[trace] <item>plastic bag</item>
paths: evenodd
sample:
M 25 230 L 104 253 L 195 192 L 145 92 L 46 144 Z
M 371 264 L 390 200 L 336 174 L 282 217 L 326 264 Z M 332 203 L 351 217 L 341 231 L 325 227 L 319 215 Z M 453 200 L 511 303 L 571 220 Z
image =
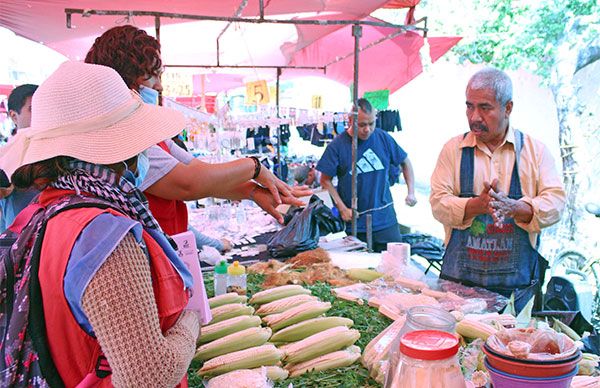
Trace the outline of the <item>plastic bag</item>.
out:
M 274 257 L 290 257 L 307 250 L 315 249 L 318 245 L 319 237 L 325 235 L 343 230 L 344 225 L 342 221 L 333 215 L 331 211 L 318 196 L 313 195 L 310 200 L 307 206 L 300 212 L 295 213 L 289 223 L 282 229 L 273 235 L 268 244 L 269 253 Z

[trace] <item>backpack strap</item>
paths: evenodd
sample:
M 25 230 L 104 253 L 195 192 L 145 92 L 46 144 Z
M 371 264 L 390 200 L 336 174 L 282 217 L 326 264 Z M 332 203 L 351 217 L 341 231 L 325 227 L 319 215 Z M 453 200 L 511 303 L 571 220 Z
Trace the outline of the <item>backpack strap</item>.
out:
M 46 329 L 42 296 L 38 275 L 39 270 L 42 244 L 48 221 L 61 212 L 81 208 L 91 208 L 93 207 L 102 209 L 113 208 L 108 202 L 82 200 L 81 202 L 71 204 L 53 209 L 49 207 L 48 212 L 45 216 L 38 236 L 35 241 L 31 258 L 30 301 L 30 305 L 28 331 L 30 335 L 34 348 L 39 356 L 39 362 L 42 374 L 51 387 L 64 387 L 64 384 L 60 376 L 52 359 L 48 345 L 46 334 Z M 100 362 L 98 362 L 97 369 L 99 376 L 98 369 Z M 109 376 L 105 375 L 101 377 Z
M 8 228 L 8 229 L 17 234 L 20 234 L 24 228 L 28 225 L 35 213 L 39 210 L 43 208 L 40 204 L 36 203 L 31 203 L 18 213 L 13 222 Z

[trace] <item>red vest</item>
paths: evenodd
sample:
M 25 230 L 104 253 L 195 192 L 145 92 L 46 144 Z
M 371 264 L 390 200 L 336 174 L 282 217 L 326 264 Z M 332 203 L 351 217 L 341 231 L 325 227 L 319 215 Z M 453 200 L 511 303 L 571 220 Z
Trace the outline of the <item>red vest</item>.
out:
M 171 235 L 182 233 L 188 230 L 188 213 L 186 205 L 182 200 L 172 200 L 166 199 L 144 192 L 149 202 L 149 207 L 153 215 L 165 233 Z M 171 154 L 167 145 L 164 141 L 157 144 L 160 147 L 166 152 Z
M 71 251 L 77 238 L 88 223 L 100 214 L 107 213 L 124 216 L 112 209 L 82 208 L 61 212 L 48 222 L 45 236 L 42 246 L 40 264 L 39 279 L 42 292 L 48 344 L 52 358 L 62 379 L 67 387 L 74 387 L 89 373 L 95 370 L 96 363 L 101 353 L 100 347 L 96 339 L 90 336 L 80 327 L 72 313 L 64 294 L 63 281 Z M 189 299 L 181 278 L 172 265 L 159 245 L 149 234 L 144 231 L 143 238 L 147 246 L 150 257 L 153 290 L 158 309 L 159 320 L 163 334 L 172 327 L 187 304 Z M 74 192 L 49 188 L 42 192 L 39 201 L 42 206 L 47 206 L 57 198 Z M 101 387 L 112 387 L 110 376 L 102 380 Z M 184 377 L 179 386 L 187 387 L 187 377 Z M 143 351 L 143 349 L 135 349 L 134 351 Z

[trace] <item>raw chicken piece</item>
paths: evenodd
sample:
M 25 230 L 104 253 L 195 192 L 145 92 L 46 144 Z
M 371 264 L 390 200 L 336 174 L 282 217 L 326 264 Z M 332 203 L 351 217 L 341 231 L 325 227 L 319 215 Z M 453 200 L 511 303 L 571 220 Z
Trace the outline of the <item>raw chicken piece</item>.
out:
M 515 340 L 508 343 L 508 348 L 515 357 L 518 358 L 527 359 L 531 351 L 532 347 L 529 343 L 521 341 Z

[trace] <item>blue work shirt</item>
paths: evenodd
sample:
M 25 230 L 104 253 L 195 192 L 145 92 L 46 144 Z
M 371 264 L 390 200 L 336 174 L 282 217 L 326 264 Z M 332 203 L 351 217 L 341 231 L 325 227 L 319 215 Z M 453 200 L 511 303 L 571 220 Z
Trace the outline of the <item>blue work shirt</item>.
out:
M 366 210 L 379 208 L 389 204 L 387 207 L 372 212 L 372 230 L 375 232 L 397 224 L 396 214 L 392 201 L 392 196 L 390 191 L 389 172 L 392 165 L 398 166 L 406 159 L 407 154 L 388 133 L 376 128 L 367 140 L 358 140 L 357 161 L 358 184 L 357 188 L 358 206 L 358 211 L 362 212 Z M 352 137 L 345 131 L 336 137 L 327 147 L 316 168 L 324 174 L 338 178 L 337 190 L 346 207 L 351 208 L 352 162 Z M 358 217 L 357 232 L 366 232 L 366 214 Z

